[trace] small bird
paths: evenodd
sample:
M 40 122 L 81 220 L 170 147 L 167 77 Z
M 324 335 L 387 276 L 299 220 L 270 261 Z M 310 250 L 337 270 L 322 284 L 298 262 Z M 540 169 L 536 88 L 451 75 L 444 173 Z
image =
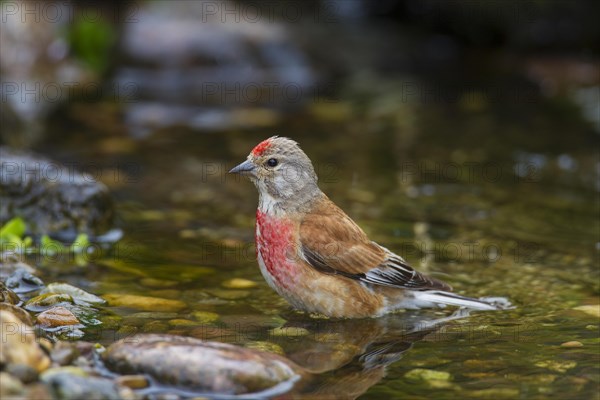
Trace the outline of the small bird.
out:
M 448 284 L 418 272 L 401 257 L 384 247 L 370 240 L 361 228 L 320 190 L 317 184 L 317 176 L 310 160 L 296 142 L 288 138 L 275 136 L 263 141 L 253 148 L 246 160 L 228 172 L 246 176 L 254 183 L 259 192 L 255 238 L 258 263 L 262 274 L 269 285 L 297 309 L 337 318 L 352 318 L 375 317 L 401 309 L 415 309 L 450 305 L 479 310 L 494 310 L 510 308 L 510 303 L 504 298 L 470 298 L 451 293 L 452 289 Z

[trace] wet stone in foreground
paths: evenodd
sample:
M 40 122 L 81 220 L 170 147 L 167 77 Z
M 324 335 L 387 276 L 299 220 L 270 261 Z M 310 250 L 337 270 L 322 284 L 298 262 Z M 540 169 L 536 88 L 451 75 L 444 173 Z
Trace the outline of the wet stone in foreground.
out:
M 148 374 L 160 384 L 175 387 L 181 390 L 208 393 L 242 394 L 269 391 L 274 393 L 288 391 L 302 373 L 302 369 L 290 361 L 276 355 L 223 343 L 208 342 L 193 338 L 168 335 L 149 334 L 134 336 L 120 341 L 110 346 L 103 355 L 104 362 L 110 370 L 123 374 Z

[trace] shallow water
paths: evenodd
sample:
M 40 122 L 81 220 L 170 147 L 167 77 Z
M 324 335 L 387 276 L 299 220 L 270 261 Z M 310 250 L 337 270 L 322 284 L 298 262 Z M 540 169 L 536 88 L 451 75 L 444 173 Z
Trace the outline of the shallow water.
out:
M 79 268 L 70 263 L 41 260 L 45 282 L 64 280 L 105 298 L 122 299 L 125 294 L 176 300 L 159 306 L 108 306 L 102 309 L 101 325 L 87 329 L 85 339 L 107 344 L 137 332 L 166 332 L 228 342 L 282 353 L 314 372 L 314 377 L 293 389 L 311 398 L 354 397 L 369 399 L 405 396 L 412 398 L 597 398 L 600 381 L 599 350 L 598 191 L 597 137 L 586 124 L 575 124 L 569 113 L 552 112 L 552 104 L 540 97 L 526 104 L 489 104 L 479 105 L 406 103 L 392 97 L 357 101 L 351 95 L 331 104 L 319 104 L 297 115 L 286 115 L 281 123 L 269 130 L 204 134 L 181 128 L 165 129 L 142 141 L 116 136 L 90 135 L 84 146 L 67 120 L 62 127 L 65 142 L 50 148 L 50 153 L 63 160 L 79 160 L 82 169 L 92 170 L 114 191 L 124 238 L 108 253 Z M 266 285 L 259 272 L 252 242 L 257 193 L 251 183 L 224 173 L 240 161 L 257 142 L 275 133 L 297 139 L 315 164 L 323 190 L 364 228 L 373 239 L 405 257 L 413 266 L 449 282 L 458 293 L 474 296 L 507 296 L 516 306 L 515 310 L 476 313 L 429 329 L 426 322 L 452 315 L 452 310 L 407 312 L 375 320 L 334 321 L 296 313 Z M 232 278 L 241 278 L 257 283 L 246 288 L 229 288 Z M 565 347 L 562 343 L 578 341 L 581 347 Z

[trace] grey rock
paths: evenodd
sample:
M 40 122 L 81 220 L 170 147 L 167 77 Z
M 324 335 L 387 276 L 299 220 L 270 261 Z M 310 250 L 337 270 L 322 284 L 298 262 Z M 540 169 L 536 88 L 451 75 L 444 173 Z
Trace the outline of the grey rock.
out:
M 113 203 L 105 185 L 94 180 L 92 176 L 81 174 L 75 166 L 66 166 L 35 154 L 16 150 L 6 147 L 0 147 L 0 157 L 2 161 L 0 172 L 0 224 L 18 215 L 27 222 L 31 234 L 55 234 L 74 238 L 77 233 L 99 234 L 106 231 L 111 227 L 113 219 Z
M 44 286 L 42 280 L 36 276 L 36 270 L 32 267 L 22 262 L 16 255 L 9 253 L 5 253 L 0 256 L 0 281 L 5 283 L 6 287 L 7 287 L 16 294 L 25 293 L 41 289 Z
M 52 388 L 53 396 L 55 399 L 62 400 L 121 400 L 118 387 L 112 380 L 104 378 L 82 376 L 67 372 L 57 372 L 59 373 L 49 374 L 42 376 L 42 380 Z
M 28 365 L 22 364 L 12 364 L 7 366 L 6 371 L 13 376 L 17 378 L 22 382 L 28 384 L 26 383 L 31 383 L 37 381 L 39 375 L 37 370 Z

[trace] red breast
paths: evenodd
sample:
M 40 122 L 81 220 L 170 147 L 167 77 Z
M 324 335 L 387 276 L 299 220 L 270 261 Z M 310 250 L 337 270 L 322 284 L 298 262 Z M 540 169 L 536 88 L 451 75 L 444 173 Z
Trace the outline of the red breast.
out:
M 257 209 L 256 218 L 257 227 L 256 236 L 256 250 L 262 258 L 267 270 L 277 284 L 287 289 L 291 288 L 299 271 L 299 267 L 294 256 L 294 249 L 296 248 L 294 222 L 289 219 L 271 216 L 262 212 Z

